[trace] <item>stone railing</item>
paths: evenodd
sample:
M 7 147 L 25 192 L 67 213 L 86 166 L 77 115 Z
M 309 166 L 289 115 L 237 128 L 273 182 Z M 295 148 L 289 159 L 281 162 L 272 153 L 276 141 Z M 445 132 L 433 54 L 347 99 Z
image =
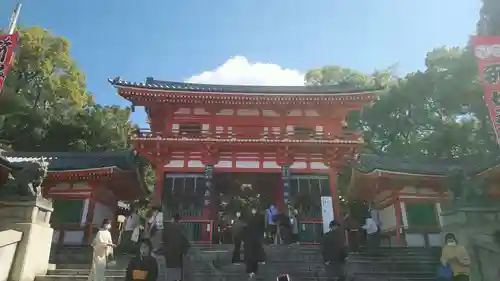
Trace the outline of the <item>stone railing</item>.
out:
M 12 199 L 3 201 L 0 200 L 0 227 L 3 229 L 9 229 L 22 234 L 19 238 L 15 251 L 14 257 L 10 266 L 9 275 L 9 279 L 0 279 L 1 280 L 32 281 L 38 276 L 46 274 L 48 267 L 48 263 L 53 231 L 49 223 L 51 214 L 53 210 L 51 202 L 40 197 L 35 199 L 15 200 Z M 0 272 L 4 272 L 3 268 L 5 265 L 3 253 L 1 254 Z M 15 250 L 11 248 L 10 251 Z
M 0 232 L 0 280 L 8 280 L 15 255 L 19 242 L 22 238 L 22 232 L 13 230 L 5 230 Z
M 475 265 L 477 272 L 477 276 L 479 281 L 495 281 L 500 280 L 500 268 L 497 266 L 500 262 L 500 247 L 494 243 L 490 242 L 491 237 L 483 237 L 475 237 L 469 247 L 472 251 L 472 256 L 474 257 Z

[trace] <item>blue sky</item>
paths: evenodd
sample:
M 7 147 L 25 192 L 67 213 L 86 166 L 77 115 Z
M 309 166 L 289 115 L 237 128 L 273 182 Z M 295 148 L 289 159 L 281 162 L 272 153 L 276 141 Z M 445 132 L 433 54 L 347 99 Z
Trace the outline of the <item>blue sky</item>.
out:
M 72 43 L 72 55 L 86 74 L 88 87 L 99 103 L 128 105 L 107 83 L 107 78 L 117 76 L 130 80 L 143 81 L 148 75 L 159 79 L 184 81 L 205 71 L 213 71 L 235 56 L 240 56 L 238 62 L 226 64 L 223 72 L 208 73 L 192 81 L 231 83 L 294 84 L 300 74 L 312 68 L 334 64 L 366 72 L 387 67 L 397 62 L 400 74 L 423 68 L 425 53 L 442 45 L 463 46 L 474 31 L 480 6 L 480 0 L 260 0 L 145 0 L 141 1 L 123 0 L 47 0 L 23 0 L 24 4 L 19 23 L 24 26 L 39 25 L 69 39 Z M 0 19 L 5 27 L 17 0 L 1 0 L 0 5 Z M 142 124 L 145 120 L 143 114 L 138 113 L 133 117 L 134 121 Z M 257 62 L 267 64 L 258 68 L 254 67 Z M 277 65 L 290 70 L 284 72 Z

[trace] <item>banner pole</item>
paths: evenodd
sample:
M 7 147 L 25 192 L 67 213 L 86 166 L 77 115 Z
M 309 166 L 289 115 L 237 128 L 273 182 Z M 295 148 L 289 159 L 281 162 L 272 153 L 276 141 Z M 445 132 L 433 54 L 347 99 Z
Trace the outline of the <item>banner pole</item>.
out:
M 14 34 L 17 24 L 17 23 L 21 9 L 22 6 L 21 1 L 18 1 L 18 2 L 15 9 L 14 10 L 11 17 L 8 29 L 8 34 L 10 35 Z

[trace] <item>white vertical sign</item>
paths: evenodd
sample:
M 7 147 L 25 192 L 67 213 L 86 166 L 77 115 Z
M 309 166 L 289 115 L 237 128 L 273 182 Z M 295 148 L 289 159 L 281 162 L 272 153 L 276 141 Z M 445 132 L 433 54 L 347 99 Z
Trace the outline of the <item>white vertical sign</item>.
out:
M 323 226 L 324 233 L 325 233 L 329 231 L 329 225 L 332 220 L 334 220 L 333 204 L 332 197 L 330 196 L 322 196 L 321 199 L 322 216 Z

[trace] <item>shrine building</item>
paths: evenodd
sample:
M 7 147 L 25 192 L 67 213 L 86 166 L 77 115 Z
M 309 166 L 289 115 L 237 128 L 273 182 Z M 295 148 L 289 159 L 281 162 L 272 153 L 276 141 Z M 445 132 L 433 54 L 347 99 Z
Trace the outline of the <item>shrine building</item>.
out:
M 338 86 L 246 86 L 195 84 L 165 81 L 148 78 L 143 82 L 130 82 L 117 78 L 108 80 L 117 90 L 118 94 L 131 102 L 133 106 L 142 106 L 146 110 L 150 128 L 140 129 L 132 139 L 135 150 L 155 166 L 156 176 L 155 200 L 162 203 L 164 213 L 181 212 L 182 220 L 188 226 L 191 240 L 203 243 L 213 243 L 214 222 L 227 202 L 220 202 L 235 197 L 243 188 L 249 188 L 258 195 L 261 211 L 272 203 L 284 210 L 290 205 L 299 210 L 301 227 L 300 240 L 311 243 L 317 242 L 323 231 L 323 220 L 338 217 L 340 213 L 336 185 L 337 172 L 348 160 L 356 157 L 362 144 L 361 133 L 349 129 L 345 119 L 352 114 L 357 114 L 376 98 L 376 90 L 355 90 L 342 88 Z M 329 198 L 329 210 L 322 209 L 322 198 Z
M 424 160 L 403 158 L 379 155 L 362 154 L 353 170 L 351 181 L 348 191 L 350 199 L 365 200 L 372 203 L 372 214 L 380 224 L 383 245 L 398 246 L 411 246 L 418 247 L 442 245 L 441 228 L 443 224 L 441 213 L 451 207 L 452 194 L 448 191 L 450 184 L 447 180 L 447 175 L 452 168 L 460 167 L 470 176 L 478 176 L 490 182 L 484 193 L 493 196 L 500 196 L 500 188 L 497 184 L 500 178 L 500 163 L 496 157 L 490 159 L 444 160 Z
M 9 167 L 11 173 L 22 168 L 22 164 L 36 161 L 48 163 L 48 173 L 42 184 L 42 192 L 45 197 L 52 200 L 54 210 L 51 216 L 51 226 L 54 230 L 53 243 L 60 245 L 88 245 L 105 218 L 115 221 L 118 211 L 118 202 L 145 197 L 148 192 L 143 181 L 140 169 L 136 163 L 136 157 L 131 151 L 125 152 L 74 153 L 64 152 L 39 153 L 35 152 L 2 152 L 0 165 Z

